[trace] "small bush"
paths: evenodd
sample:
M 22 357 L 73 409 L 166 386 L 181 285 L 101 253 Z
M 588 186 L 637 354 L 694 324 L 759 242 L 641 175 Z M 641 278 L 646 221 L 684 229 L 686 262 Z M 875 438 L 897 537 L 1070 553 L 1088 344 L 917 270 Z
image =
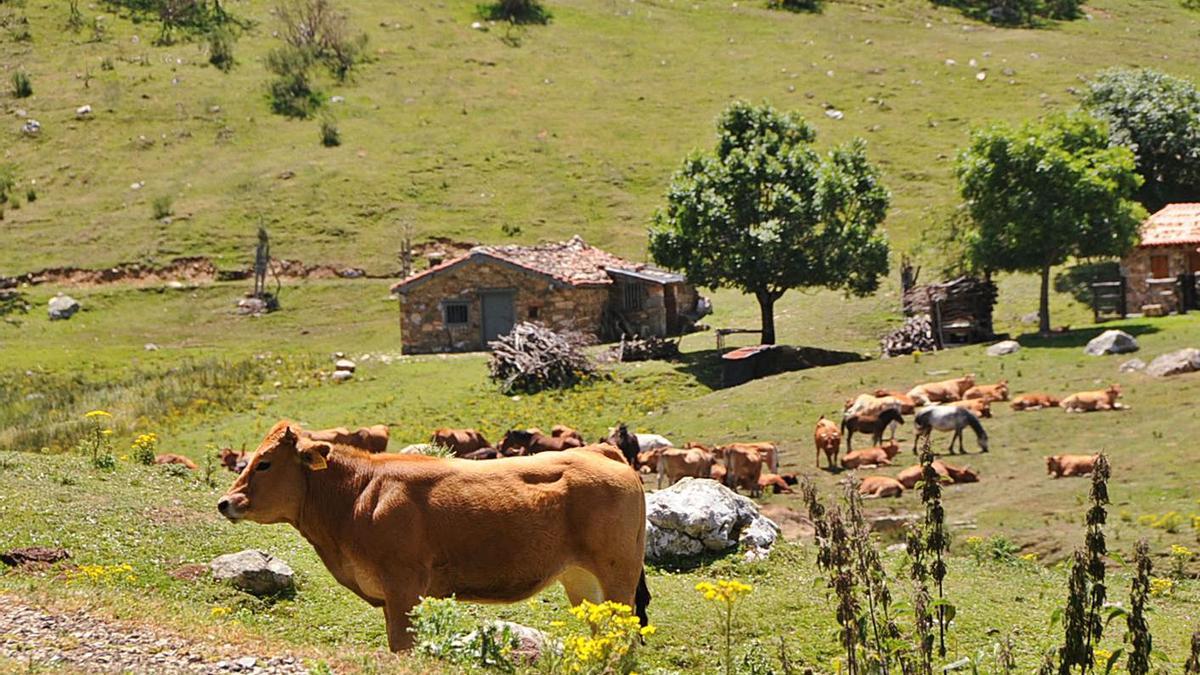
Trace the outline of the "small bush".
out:
M 470 664 L 510 671 L 514 668 L 507 654 L 520 645 L 508 627 L 501 627 L 493 622 L 481 624 L 461 605 L 452 597 L 446 599 L 424 598 L 410 613 L 417 652 L 465 666 Z
M 12 89 L 14 97 L 19 98 L 27 98 L 33 94 L 32 84 L 29 75 L 23 71 L 17 71 L 11 76 Z
M 157 455 L 158 437 L 153 433 L 146 433 L 138 436 L 131 445 L 131 456 L 137 462 L 143 465 L 150 465 L 154 463 Z
M 493 2 L 480 5 L 476 9 L 480 17 L 488 20 L 509 22 L 517 24 L 548 24 L 552 17 L 551 12 L 544 7 L 539 0 L 497 0 Z
M 267 69 L 277 76 L 269 85 L 269 95 L 273 112 L 284 116 L 303 119 L 311 116 L 321 106 L 321 99 L 311 84 L 310 71 L 313 63 L 311 55 L 304 50 L 292 47 L 284 47 L 270 51 L 267 58 Z
M 16 166 L 12 164 L 0 164 L 0 205 L 8 203 L 13 197 L 13 190 L 17 184 L 18 180 Z
M 167 195 L 162 195 L 154 199 L 151 203 L 153 219 L 158 220 L 165 219 L 173 214 L 173 200 L 171 196 Z
M 336 147 L 341 144 L 340 133 L 335 120 L 331 117 L 327 117 L 320 122 L 320 138 L 321 144 L 325 147 Z
M 820 12 L 823 6 L 823 0 L 768 0 L 767 7 L 773 9 L 797 12 Z
M 232 33 L 224 29 L 217 29 L 208 33 L 208 62 L 223 72 L 229 72 L 235 64 L 233 49 L 235 40 Z
M 953 7 L 959 10 L 966 16 L 997 25 L 1034 27 L 1046 20 L 1071 20 L 1080 17 L 1081 0 L 934 0 L 935 4 Z
M 111 56 L 104 56 L 101 61 L 101 70 L 106 71 L 111 71 L 115 70 L 115 63 Z
M 26 201 L 30 203 L 36 202 L 38 198 L 38 194 L 34 188 L 29 188 L 26 192 Z
M 1200 0 L 1180 0 L 1180 4 L 1186 9 L 1195 10 L 1200 11 Z
M 308 55 L 313 61 L 323 63 L 338 80 L 345 80 L 354 66 L 365 60 L 366 47 L 368 39 L 364 33 L 352 36 L 346 15 L 335 7 L 330 0 L 282 0 L 274 10 L 282 25 L 281 36 L 289 46 Z
M 13 42 L 31 42 L 33 38 L 29 25 L 28 17 L 21 16 L 12 21 L 8 26 L 8 31 Z

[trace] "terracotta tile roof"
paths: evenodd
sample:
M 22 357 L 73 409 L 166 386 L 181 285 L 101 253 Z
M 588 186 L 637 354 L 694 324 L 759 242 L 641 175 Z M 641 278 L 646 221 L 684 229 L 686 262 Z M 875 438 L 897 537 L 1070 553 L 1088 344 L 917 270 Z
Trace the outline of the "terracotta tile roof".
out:
M 1176 203 L 1168 205 L 1148 218 L 1141 227 L 1140 247 L 1177 245 L 1200 244 L 1200 203 Z
M 463 256 L 447 261 L 411 276 L 392 286 L 392 292 L 405 290 L 427 278 L 464 263 L 473 258 L 491 258 L 539 274 L 550 277 L 562 283 L 574 286 L 601 286 L 613 283 L 609 270 L 663 283 L 684 280 L 680 277 L 649 265 L 627 261 L 603 250 L 589 245 L 577 235 L 566 241 L 526 246 L 516 245 L 476 246 Z

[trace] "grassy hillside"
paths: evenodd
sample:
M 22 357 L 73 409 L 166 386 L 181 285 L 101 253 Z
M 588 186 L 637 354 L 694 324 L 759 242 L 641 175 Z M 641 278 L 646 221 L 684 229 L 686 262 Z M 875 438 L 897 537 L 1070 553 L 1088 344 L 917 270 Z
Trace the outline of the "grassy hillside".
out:
M 393 270 L 399 222 L 410 221 L 421 235 L 495 242 L 513 236 L 523 242 L 577 233 L 626 255 L 644 255 L 644 230 L 671 172 L 687 151 L 711 146 L 713 117 L 732 98 L 764 99 L 805 114 L 818 129 L 822 146 L 864 135 L 896 196 L 888 231 L 899 248 L 912 245 L 955 201 L 950 162 L 970 127 L 994 119 L 1019 119 L 1073 106 L 1078 78 L 1110 65 L 1145 65 L 1200 79 L 1200 17 L 1170 0 L 1101 0 L 1089 8 L 1088 18 L 1040 30 L 996 29 L 922 1 L 829 4 L 820 16 L 767 11 L 760 2 L 632 2 L 552 0 L 553 22 L 544 28 L 472 30 L 475 0 L 434 3 L 346 2 L 353 26 L 369 34 L 371 60 L 347 84 L 323 83 L 323 95 L 346 98 L 327 107 L 337 118 L 345 143 L 329 150 L 318 145 L 318 121 L 293 121 L 269 113 L 263 55 L 278 43 L 268 1 L 240 0 L 224 4 L 250 25 L 235 45 L 237 65 L 229 75 L 209 66 L 200 44 L 151 45 L 158 27 L 114 14 L 106 3 L 82 4 L 86 26 L 79 32 L 66 31 L 67 3 L 7 2 L 0 16 L 29 18 L 30 42 L 0 31 L 5 143 L 0 161 L 14 164 L 24 184 L 36 182 L 37 202 L 8 209 L 0 226 L 0 272 L 18 272 L 49 265 L 99 265 L 188 254 L 220 255 L 226 265 L 249 260 L 254 227 L 261 221 L 273 229 L 277 256 L 360 265 L 379 272 Z M 7 81 L 16 69 L 30 73 L 34 95 L 13 100 Z M 176 215 L 168 225 L 151 218 L 151 202 L 171 195 Z M 20 112 L 42 123 L 40 139 L 22 137 Z M 91 104 L 94 119 L 75 120 L 75 108 Z M 92 20 L 108 27 L 101 41 L 92 41 Z M 845 112 L 842 121 L 824 116 L 826 105 Z

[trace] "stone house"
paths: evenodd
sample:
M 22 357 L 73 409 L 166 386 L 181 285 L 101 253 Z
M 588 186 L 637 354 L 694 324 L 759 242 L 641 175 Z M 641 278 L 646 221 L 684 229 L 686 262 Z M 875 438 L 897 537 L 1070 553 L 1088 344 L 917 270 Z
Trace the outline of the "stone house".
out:
M 1125 284 L 1127 310 L 1136 313 L 1150 305 L 1161 305 L 1164 312 L 1178 311 L 1183 289 L 1176 283 L 1182 275 L 1189 275 L 1187 283 L 1195 284 L 1193 275 L 1200 271 L 1200 203 L 1175 203 L 1166 206 L 1148 218 L 1141 226 L 1139 244 L 1121 260 L 1121 271 Z
M 683 276 L 640 263 L 631 262 L 591 246 L 577 236 L 567 241 L 529 246 L 475 246 L 465 254 L 419 272 L 392 286 L 392 292 L 401 298 L 402 351 L 407 354 L 485 350 L 488 342 L 508 332 L 517 321 L 537 322 L 558 331 L 571 330 L 594 336 L 597 340 L 616 339 L 623 334 L 667 336 L 683 334 L 706 312 L 708 305 Z

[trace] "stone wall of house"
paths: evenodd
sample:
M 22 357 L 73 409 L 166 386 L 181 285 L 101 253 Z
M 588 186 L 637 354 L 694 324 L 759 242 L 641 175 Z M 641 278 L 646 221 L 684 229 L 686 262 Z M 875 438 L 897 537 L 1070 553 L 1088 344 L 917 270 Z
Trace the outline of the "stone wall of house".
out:
M 662 284 L 619 280 L 610 287 L 608 301 L 639 336 L 665 336 L 668 332 L 664 294 L 665 288 Z M 624 286 L 635 282 L 641 287 L 643 294 L 642 308 L 638 310 L 626 309 L 624 302 Z
M 1127 312 L 1140 314 L 1142 306 L 1150 304 L 1162 304 L 1167 312 L 1178 311 L 1178 290 L 1169 295 L 1162 294 L 1162 285 L 1155 289 L 1147 281 L 1152 278 L 1152 256 L 1166 255 L 1168 262 L 1167 277 L 1174 280 L 1181 274 L 1189 271 L 1189 254 L 1197 248 L 1193 246 L 1161 246 L 1136 248 L 1121 261 L 1121 272 L 1126 281 L 1126 290 Z
M 481 291 L 509 290 L 514 292 L 514 321 L 536 321 L 556 330 L 573 330 L 599 336 L 605 303 L 608 298 L 608 287 L 575 287 L 552 283 L 547 277 L 490 261 L 476 261 L 436 274 L 401 296 L 402 353 L 421 353 L 475 351 L 487 349 L 482 337 Z M 449 326 L 444 322 L 443 303 L 447 301 L 462 301 L 468 304 L 468 320 L 466 324 Z

